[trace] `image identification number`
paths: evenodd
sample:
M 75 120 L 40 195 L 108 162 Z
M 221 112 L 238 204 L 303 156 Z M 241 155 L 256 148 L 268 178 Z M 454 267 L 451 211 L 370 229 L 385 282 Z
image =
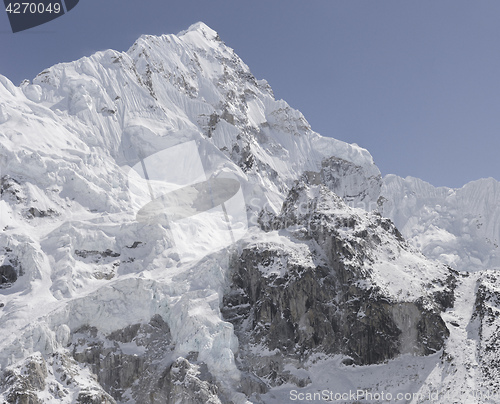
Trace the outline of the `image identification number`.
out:
M 26 13 L 35 14 L 41 14 L 46 13 L 53 14 L 51 13 L 57 14 L 61 12 L 61 3 L 51 3 L 47 4 L 39 3 L 8 3 L 6 9 L 7 13 L 18 14 L 28 14 Z

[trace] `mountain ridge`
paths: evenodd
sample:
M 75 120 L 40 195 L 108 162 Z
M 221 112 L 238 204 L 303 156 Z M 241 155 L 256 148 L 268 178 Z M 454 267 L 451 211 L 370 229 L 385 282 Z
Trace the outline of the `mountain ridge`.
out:
M 485 240 L 498 232 L 498 195 L 494 191 L 490 202 L 480 196 L 498 188 L 493 179 L 469 185 L 461 198 L 448 200 L 460 190 L 434 189 L 419 180 L 382 177 L 368 150 L 315 133 L 301 113 L 275 97 L 266 81 L 256 79 L 241 59 L 206 24 L 198 23 L 177 35 L 141 36 L 127 52 L 103 51 L 73 62 L 55 65 L 17 87 L 0 75 L 1 259 L 0 320 L 4 326 L 0 346 L 0 369 L 7 376 L 0 389 L 0 397 L 11 403 L 22 396 L 33 401 L 134 403 L 197 402 L 271 403 L 285 400 L 284 389 L 326 386 L 318 368 L 327 367 L 334 374 L 350 374 L 350 384 L 373 389 L 385 385 L 396 390 L 401 377 L 423 366 L 431 375 L 446 374 L 448 363 L 459 367 L 471 358 L 457 355 L 459 343 L 478 341 L 464 337 L 466 327 L 494 332 L 488 313 L 495 309 L 495 283 L 484 269 L 496 260 L 494 243 L 484 250 Z M 206 178 L 230 175 L 238 181 L 245 199 L 244 214 L 248 220 L 248 232 L 227 249 L 211 250 L 209 240 L 192 240 L 194 249 L 210 252 L 194 261 L 183 261 L 171 225 L 138 222 L 133 172 L 151 156 L 187 144 L 194 145 Z M 416 377 L 412 389 L 435 392 L 457 383 L 485 384 L 481 375 L 471 381 L 460 372 L 465 380 L 438 382 L 439 377 Z M 391 380 L 360 377 L 350 366 L 380 366 L 386 361 Z M 470 250 L 482 261 L 472 276 L 468 267 L 450 268 Z M 471 234 L 478 197 L 485 202 L 482 211 L 487 224 Z M 463 290 L 467 281 L 484 291 L 476 297 L 475 307 Z M 472 208 L 457 216 L 463 227 L 448 219 L 460 201 Z M 170 155 L 165 171 L 187 166 Z M 447 244 L 435 234 L 466 241 Z M 440 219 L 437 202 L 451 211 Z M 148 196 L 148 187 L 138 179 L 139 191 Z M 467 244 L 470 234 L 483 236 Z M 119 372 L 110 371 L 119 362 Z

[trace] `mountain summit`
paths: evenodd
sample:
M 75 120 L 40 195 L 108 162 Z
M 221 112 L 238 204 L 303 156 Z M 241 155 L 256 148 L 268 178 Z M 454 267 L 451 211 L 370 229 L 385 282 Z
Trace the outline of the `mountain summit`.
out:
M 417 179 L 382 176 L 366 149 L 315 133 L 303 115 L 282 100 L 276 100 L 267 81 L 256 79 L 242 60 L 205 24 L 197 23 L 177 35 L 141 36 L 126 53 L 109 50 L 69 63 L 54 65 L 18 87 L 0 75 L 0 334 L 0 399 L 10 403 L 282 403 L 324 390 L 330 399 L 351 392 L 418 394 L 415 403 L 437 395 L 443 401 L 471 403 L 465 389 L 498 392 L 497 341 L 498 283 L 495 269 L 499 267 L 500 186 L 495 180 L 481 180 L 458 190 L 431 187 Z

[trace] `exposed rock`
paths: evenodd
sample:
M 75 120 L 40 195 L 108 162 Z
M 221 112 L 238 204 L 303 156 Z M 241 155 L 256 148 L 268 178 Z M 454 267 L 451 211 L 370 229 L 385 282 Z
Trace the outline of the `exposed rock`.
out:
M 77 400 L 76 400 L 78 404 L 116 404 L 116 401 L 107 394 L 101 391 L 83 391 L 79 393 Z
M 344 354 L 352 357 L 356 364 L 378 363 L 403 353 L 428 354 L 440 349 L 447 334 L 447 330 L 438 313 L 425 309 L 417 302 L 392 302 L 375 289 L 365 289 L 353 286 L 360 280 L 339 263 L 330 267 L 319 265 L 313 269 L 287 264 L 288 257 L 277 250 L 245 249 L 235 264 L 232 291 L 226 295 L 223 303 L 225 318 L 234 324 L 241 340 L 253 344 L 262 343 L 271 350 L 277 349 L 282 353 L 292 357 L 300 358 L 315 349 L 330 354 Z M 281 260 L 285 265 L 284 276 L 264 277 L 259 269 L 259 258 L 264 265 Z M 349 278 L 348 283 L 342 283 L 341 278 Z
M 30 218 L 39 218 L 50 217 L 58 214 L 57 213 L 57 212 L 52 209 L 44 210 L 39 210 L 38 208 L 32 207 L 27 210 L 27 217 Z
M 6 246 L 0 249 L 0 254 L 3 255 L 3 263 L 0 267 L 0 289 L 5 289 L 11 287 L 21 276 L 25 275 L 25 270 L 21 264 L 18 256 L 20 252 L 19 248 L 21 244 L 14 243 L 9 246 L 11 247 Z M 14 252 L 12 248 L 15 248 Z
M 187 404 L 223 404 L 218 395 L 218 390 L 215 380 L 208 370 L 205 364 L 193 364 L 183 357 L 179 357 L 175 361 L 158 382 L 159 391 L 159 395 L 166 398 L 166 401 L 160 401 L 156 395 L 150 402 L 156 404 L 164 403 Z
M 104 392 L 83 391 L 79 394 L 77 403 L 86 403 L 110 403 L 126 401 L 126 397 L 133 397 L 137 403 L 146 404 L 203 404 L 207 403 L 218 404 L 222 403 L 216 379 L 212 376 L 205 363 L 197 361 L 197 353 L 193 352 L 186 358 L 172 356 L 173 349 L 169 328 L 160 316 L 154 316 L 149 324 L 135 324 L 103 336 L 95 327 L 84 327 L 73 334 L 73 356 L 78 362 L 88 364 L 99 383 L 113 398 L 106 398 Z
M 113 332 L 107 336 L 101 335 L 95 327 L 84 327 L 73 334 L 73 356 L 79 362 L 89 364 L 99 383 L 115 400 L 121 401 L 126 391 L 142 403 L 164 403 L 167 396 L 161 392 L 162 388 L 157 382 L 172 362 L 171 355 L 172 349 L 170 331 L 168 326 L 159 315 L 153 317 L 149 324 L 136 324 Z M 155 402 L 157 396 L 162 398 Z
M 328 188 L 343 199 L 349 206 L 361 208 L 368 211 L 374 210 L 378 206 L 376 202 L 379 197 L 382 186 L 382 178 L 379 172 L 375 174 L 366 167 L 357 165 L 343 159 L 335 157 L 331 157 L 322 161 L 319 177 L 322 183 Z
M 131 246 L 127 246 L 127 248 L 135 249 L 136 248 L 143 243 L 139 241 L 134 241 L 134 242 Z
M 258 376 L 277 384 L 293 382 L 303 386 L 308 380 L 293 380 L 285 371 L 283 359 L 304 361 L 312 352 L 346 355 L 355 364 L 362 365 L 380 363 L 402 354 L 427 355 L 440 350 L 449 333 L 439 312 L 452 302 L 453 272 L 444 270 L 445 278 L 438 277 L 429 288 L 429 295 L 405 300 L 386 292 L 382 284 L 378 285 L 371 266 L 376 264 L 381 250 L 396 258 L 400 252 L 410 248 L 392 223 L 376 214 L 367 214 L 355 209 L 348 215 L 343 201 L 320 185 L 310 187 L 301 182 L 291 190 L 279 215 L 262 214 L 259 221 L 265 230 L 281 232 L 301 246 L 296 248 L 276 242 L 260 243 L 245 247 L 232 263 L 233 271 L 231 290 L 223 297 L 223 316 L 234 325 L 240 341 L 242 369 L 248 368 Z M 261 346 L 276 354 L 257 359 L 244 347 Z M 432 289 L 439 290 L 440 302 L 433 301 Z
M 469 329 L 470 336 L 478 338 L 481 343 L 477 344 L 477 356 L 480 367 L 482 379 L 481 387 L 486 391 L 491 392 L 496 392 L 500 391 L 500 326 L 499 322 L 500 314 L 500 274 L 496 271 L 485 271 L 479 278 L 474 311 Z
M 448 266 L 450 273 L 445 281 L 436 278 L 436 282 L 440 283 L 444 287 L 442 290 L 434 292 L 433 295 L 434 300 L 438 303 L 443 310 L 454 307 L 455 301 L 455 290 L 457 286 L 457 278 L 462 274 Z
M 16 272 L 14 267 L 11 265 L 1 265 L 0 268 L 0 285 L 6 285 L 14 283 L 17 280 L 18 276 Z
M 128 52 L 103 51 L 75 62 L 56 65 L 34 78 L 45 102 L 35 105 L 0 76 L 7 97 L 0 106 L 2 162 L 1 203 L 7 205 L 7 222 L 0 236 L 0 289 L 17 280 L 16 293 L 5 294 L 0 341 L 0 363 L 4 372 L 0 381 L 0 402 L 37 404 L 42 402 L 170 404 L 266 402 L 266 397 L 283 394 L 288 385 L 312 389 L 329 387 L 319 372 L 345 375 L 346 385 L 364 384 L 364 375 L 384 370 L 366 382 L 366 389 L 451 390 L 458 384 L 437 380 L 451 365 L 470 366 L 475 362 L 448 358 L 462 348 L 452 334 L 449 353 L 420 358 L 441 349 L 448 333 L 439 313 L 455 304 L 456 272 L 426 259 L 401 236 L 420 238 L 422 225 L 426 226 L 427 253 L 446 262 L 451 253 L 484 266 L 497 262 L 498 234 L 496 198 L 488 198 L 497 187 L 492 181 L 479 183 L 456 201 L 453 190 L 441 190 L 437 200 L 431 188 L 422 201 L 422 185 L 411 179 L 380 196 L 381 174 L 366 149 L 315 134 L 302 114 L 283 101 L 276 101 L 267 82 L 256 79 L 239 57 L 202 23 L 178 36 L 142 36 Z M 135 180 L 126 168 L 175 144 L 195 141 L 206 177 L 232 173 L 239 179 L 250 226 L 246 235 L 233 245 L 229 269 L 227 250 L 211 254 L 196 263 L 182 261 L 168 227 L 136 223 L 136 209 L 144 205 L 130 193 Z M 478 348 L 485 385 L 499 391 L 498 276 L 482 279 L 470 332 Z M 464 334 L 466 302 L 460 289 L 457 312 L 445 318 L 450 331 Z M 454 237 L 443 240 L 442 231 L 472 239 L 460 255 L 454 254 Z M 461 386 L 468 388 L 479 380 L 474 375 Z M 401 226 L 373 212 L 375 206 Z M 460 216 L 462 198 L 470 210 Z M 178 167 L 190 167 L 192 155 Z M 478 217 L 477 207 L 489 216 Z M 48 301 L 34 309 L 33 302 Z M 165 180 L 159 169 L 157 181 Z M 477 235 L 487 237 L 476 244 Z
M 24 367 L 18 371 L 10 370 L 5 371 L 3 377 L 3 382 L 4 388 L 9 389 L 6 395 L 8 404 L 41 404 L 42 402 L 38 397 L 37 392 L 43 391 L 46 385 L 45 380 L 48 374 L 45 360 L 39 355 L 34 355 L 25 362 Z
M 75 250 L 75 254 L 80 257 L 84 258 L 91 257 L 95 260 L 97 261 L 102 258 L 111 257 L 115 258 L 120 256 L 120 253 L 116 253 L 108 249 L 104 251 L 99 251 L 91 250 L 93 251 L 83 250 Z
M 12 404 L 42 404 L 42 401 L 39 400 L 34 392 L 28 391 L 21 388 L 20 390 L 10 393 L 7 397 L 7 403 Z
M 5 175 L 0 178 L 0 196 L 4 199 L 8 198 L 16 203 L 21 203 L 26 200 L 26 196 L 20 182 L 14 178 L 8 175 Z
M 117 268 L 121 265 L 121 261 L 117 259 L 121 254 L 108 249 L 104 251 L 88 250 L 74 250 L 75 255 L 84 261 L 98 264 L 94 266 L 93 277 L 100 280 L 109 280 L 115 277 Z

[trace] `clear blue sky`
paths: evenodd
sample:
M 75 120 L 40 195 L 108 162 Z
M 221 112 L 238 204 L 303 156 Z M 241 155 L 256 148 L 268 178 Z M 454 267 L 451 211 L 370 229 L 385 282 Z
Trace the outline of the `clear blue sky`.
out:
M 257 78 L 266 78 L 277 96 L 301 111 L 318 133 L 362 145 L 370 151 L 383 174 L 409 175 L 421 178 L 435 185 L 458 187 L 469 181 L 483 177 L 500 178 L 500 0 L 463 1 L 459 0 L 264 0 L 243 1 L 229 0 L 187 0 L 179 1 L 157 0 L 80 0 L 79 5 L 66 15 L 42 26 L 15 34 L 10 33 L 6 12 L 0 12 L 0 73 L 8 77 L 17 85 L 25 78 L 31 79 L 45 68 L 61 61 L 70 61 L 103 49 L 127 50 L 141 34 L 176 33 L 197 21 L 203 21 L 220 33 L 221 38 L 241 56 Z

